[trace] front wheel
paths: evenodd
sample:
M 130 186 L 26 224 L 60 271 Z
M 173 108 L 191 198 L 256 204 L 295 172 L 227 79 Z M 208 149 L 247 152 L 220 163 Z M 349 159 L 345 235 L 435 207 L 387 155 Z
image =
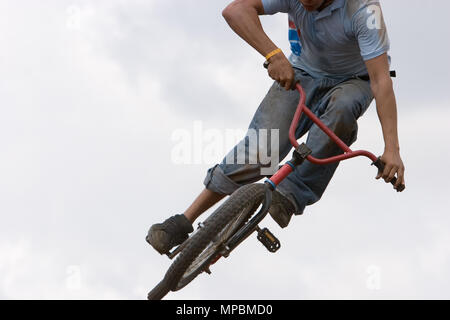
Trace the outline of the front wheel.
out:
M 225 243 L 239 228 L 243 226 L 258 208 L 264 200 L 265 190 L 264 184 L 250 184 L 242 187 L 237 190 L 218 208 L 205 221 L 202 226 L 187 241 L 185 248 L 182 250 L 168 270 L 163 280 L 149 293 L 148 299 L 152 300 L 161 299 L 170 291 L 177 291 L 184 287 L 189 283 L 197 276 L 208 268 L 211 263 L 217 258 Z

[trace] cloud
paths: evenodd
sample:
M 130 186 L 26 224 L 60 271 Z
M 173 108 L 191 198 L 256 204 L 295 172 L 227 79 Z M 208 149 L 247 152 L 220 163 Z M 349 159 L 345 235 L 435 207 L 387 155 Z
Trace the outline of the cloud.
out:
M 203 120 L 206 129 L 245 129 L 271 83 L 261 65 L 262 58 L 230 31 L 220 15 L 228 1 L 193 1 L 173 2 L 117 1 L 52 1 L 41 3 L 28 2 L 26 11 L 20 3 L 4 0 L 0 5 L 0 23 L 4 26 L 0 41 L 1 67 L 0 168 L 0 297 L 5 298 L 122 299 L 145 298 L 147 291 L 162 278 L 171 262 L 150 249 L 144 240 L 149 225 L 183 211 L 203 188 L 202 182 L 209 164 L 175 165 L 171 162 L 172 134 L 178 128 L 191 129 L 195 120 Z M 383 4 L 391 34 L 393 61 L 401 76 L 396 82 L 398 97 L 401 147 L 407 170 L 408 192 L 398 196 L 389 186 L 373 180 L 375 173 L 366 160 L 354 160 L 342 164 L 324 197 L 301 217 L 295 217 L 290 227 L 281 231 L 268 219 L 267 224 L 282 241 L 282 251 L 271 256 L 252 238 L 227 259 L 215 266 L 211 277 L 201 276 L 185 289 L 167 297 L 192 299 L 231 298 L 355 298 L 448 297 L 449 267 L 447 197 L 449 175 L 443 164 L 448 163 L 448 82 L 447 43 L 438 40 L 446 37 L 448 19 L 424 19 L 405 30 L 403 0 Z M 354 148 L 367 148 L 380 154 L 384 147 L 374 105 L 360 121 L 360 137 Z M 263 23 L 274 40 L 286 47 L 286 16 L 265 17 Z M 367 285 L 369 266 L 379 266 L 381 273 L 381 290 L 368 290 Z M 427 3 L 408 1 L 407 19 L 419 20 Z M 426 32 L 434 22 L 440 32 Z M 445 9 L 434 14 L 444 15 Z

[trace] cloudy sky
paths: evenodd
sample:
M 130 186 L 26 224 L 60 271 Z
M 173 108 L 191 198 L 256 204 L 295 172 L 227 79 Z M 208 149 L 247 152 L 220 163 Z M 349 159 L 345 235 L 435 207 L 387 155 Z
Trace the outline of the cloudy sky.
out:
M 232 143 L 224 138 L 217 150 L 197 163 L 177 164 L 173 156 L 173 134 L 178 130 L 193 133 L 196 125 L 221 133 L 244 130 L 272 82 L 261 65 L 263 58 L 234 34 L 220 15 L 229 1 L 189 0 L 180 1 L 132 0 L 62 1 L 5 0 L 0 2 L 0 236 L 0 299 L 144 299 L 147 293 L 162 277 L 170 264 L 169 260 L 153 251 L 144 240 L 149 226 L 185 209 L 202 189 L 206 170 L 223 156 Z M 182 291 L 170 294 L 168 299 L 349 299 L 450 298 L 450 267 L 449 164 L 450 48 L 450 5 L 447 1 L 385 0 L 382 4 L 391 42 L 392 67 L 400 74 L 394 83 L 398 101 L 401 150 L 406 167 L 407 191 L 398 195 L 387 185 L 374 179 L 376 173 L 366 159 L 355 159 L 342 164 L 321 201 L 293 220 L 287 229 L 282 230 L 271 221 L 264 222 L 282 241 L 282 250 L 272 255 L 253 237 L 226 260 L 214 266 L 212 276 L 202 275 Z M 368 149 L 379 155 L 384 148 L 374 104 L 360 121 L 359 139 L 354 148 Z M 280 14 L 263 18 L 263 25 L 275 43 L 287 51 L 287 16 Z

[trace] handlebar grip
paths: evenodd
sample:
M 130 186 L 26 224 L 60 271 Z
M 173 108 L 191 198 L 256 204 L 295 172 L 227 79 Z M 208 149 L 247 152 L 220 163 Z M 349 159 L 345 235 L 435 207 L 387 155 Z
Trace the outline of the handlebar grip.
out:
M 383 161 L 382 161 L 380 157 L 371 165 L 375 165 L 381 173 L 382 171 L 383 173 L 385 166 L 385 165 Z M 397 192 L 400 192 L 404 191 L 406 185 L 402 184 L 397 187 L 396 188 Z M 397 179 L 396 177 L 393 177 L 393 178 L 390 182 L 394 187 L 397 181 Z

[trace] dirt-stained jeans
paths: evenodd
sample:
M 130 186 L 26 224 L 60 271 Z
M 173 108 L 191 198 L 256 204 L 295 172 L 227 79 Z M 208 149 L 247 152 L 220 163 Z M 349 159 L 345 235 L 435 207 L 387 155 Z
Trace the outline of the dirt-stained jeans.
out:
M 356 140 L 358 127 L 357 119 L 364 114 L 373 99 L 370 82 L 358 79 L 337 80 L 327 78 L 315 79 L 302 70 L 294 68 L 296 77 L 304 89 L 307 97 L 306 104 L 313 112 L 317 116 L 346 143 L 350 145 Z M 299 102 L 299 94 L 297 90 L 287 91 L 275 82 L 258 108 L 249 126 L 249 132 L 258 132 L 262 129 L 267 129 L 268 136 L 264 154 L 272 154 L 271 152 L 279 152 L 278 157 L 280 161 L 288 155 L 292 148 L 288 135 L 290 125 Z M 249 150 L 249 139 L 255 136 L 248 134 L 234 147 L 221 163 L 216 165 L 208 170 L 204 183 L 206 188 L 217 193 L 229 195 L 242 185 L 253 183 L 264 177 L 261 172 L 262 168 L 268 166 L 259 162 L 248 161 L 253 151 Z M 302 214 L 305 206 L 313 204 L 321 198 L 339 163 L 324 165 L 317 165 L 306 161 L 277 186 L 278 191 L 289 198 L 296 205 L 296 214 Z M 297 139 L 308 132 L 306 144 L 313 150 L 312 155 L 319 158 L 330 157 L 342 153 L 340 148 L 306 116 L 302 116 L 296 135 Z M 271 129 L 278 129 L 279 139 L 278 150 L 271 150 Z M 244 150 L 246 162 L 238 161 L 238 154 Z

